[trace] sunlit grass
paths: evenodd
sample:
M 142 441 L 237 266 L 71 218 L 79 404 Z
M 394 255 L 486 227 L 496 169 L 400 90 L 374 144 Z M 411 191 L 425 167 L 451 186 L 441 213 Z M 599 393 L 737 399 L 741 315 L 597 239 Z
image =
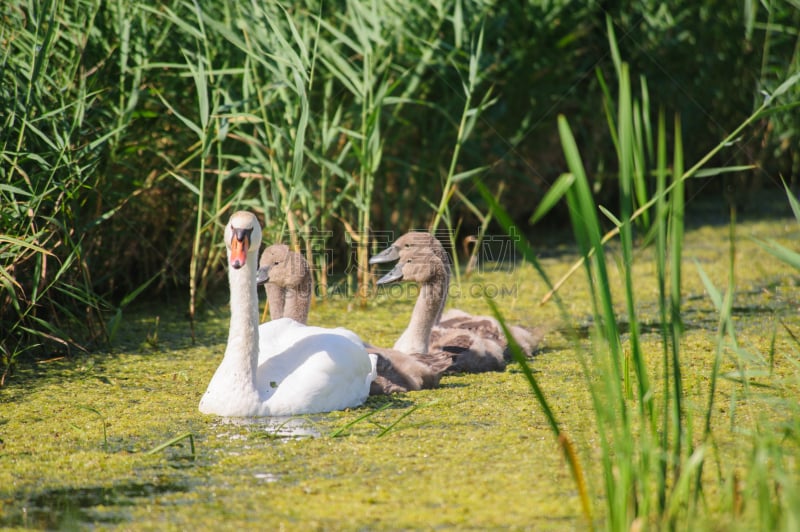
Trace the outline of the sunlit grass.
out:
M 746 366 L 764 366 L 764 355 L 751 353 L 740 346 L 731 312 L 736 288 L 736 218 L 732 209 L 727 281 L 723 292 L 713 284 L 698 263 L 697 269 L 719 318 L 714 361 L 707 376 L 706 405 L 699 413 L 686 405 L 686 352 L 683 348 L 683 299 L 684 181 L 697 173 L 712 154 L 725 147 L 732 135 L 684 173 L 681 125 L 677 118 L 672 133 L 672 166 L 667 166 L 667 132 L 663 113 L 659 113 L 655 137 L 650 129 L 646 82 L 642 81 L 642 104 L 633 99 L 628 66 L 620 60 L 609 22 L 612 51 L 617 69 L 618 97 L 606 106 L 610 132 L 614 139 L 619 161 L 619 215 L 596 203 L 574 136 L 565 116 L 559 118 L 559 132 L 569 172 L 556 182 L 534 215 L 536 220 L 562 198 L 566 198 L 572 225 L 585 274 L 593 313 L 590 353 L 578 355 L 592 400 L 592 413 L 599 437 L 605 528 L 615 530 L 654 526 L 658 528 L 691 527 L 699 518 L 713 522 L 723 516 L 706 514 L 710 505 L 717 511 L 727 512 L 732 523 L 741 511 L 741 498 L 755 498 L 755 513 L 762 527 L 790 530 L 798 518 L 796 506 L 796 472 L 784 453 L 796 456 L 796 442 L 776 445 L 769 430 L 748 431 L 757 456 L 744 470 L 744 487 L 725 473 L 716 473 L 732 485 L 734 497 L 722 497 L 704 470 L 718 464 L 713 418 L 720 379 L 735 379 L 742 384 L 742 400 L 756 400 L 748 384 L 750 378 L 764 375 L 761 369 L 749 374 Z M 640 343 L 639 297 L 633 286 L 636 246 L 654 247 L 662 364 L 658 370 Z M 609 273 L 611 268 L 604 246 L 611 236 L 619 236 L 617 270 L 621 272 L 627 327 L 623 333 Z M 534 374 L 528 370 L 525 374 L 558 442 L 563 444 L 565 437 Z M 755 120 L 798 79 L 792 76 L 736 130 L 736 134 Z M 564 451 L 579 493 L 586 493 L 583 469 L 573 452 Z M 529 245 L 520 245 L 525 256 L 551 285 Z M 762 469 L 766 460 L 777 472 L 773 486 L 766 486 Z M 492 205 L 496 215 L 509 231 L 514 226 L 496 202 Z M 786 249 L 766 249 L 791 264 L 794 258 Z M 652 197 L 646 193 L 650 166 L 657 179 Z M 601 213 L 616 227 L 605 235 L 597 213 Z M 584 513 L 591 527 L 594 523 L 587 496 L 582 496 Z M 735 372 L 724 372 L 721 368 L 724 357 L 733 360 Z M 572 321 L 568 309 L 556 298 L 566 324 Z M 743 170 L 719 167 L 704 174 Z M 645 240 L 635 235 L 635 223 L 648 236 Z M 549 293 L 556 294 L 566 276 Z M 798 205 L 787 188 L 795 212 Z M 796 411 L 800 405 L 795 400 L 789 408 Z M 484 187 L 483 194 L 491 204 L 491 197 Z M 768 495 L 773 488 L 779 495 Z

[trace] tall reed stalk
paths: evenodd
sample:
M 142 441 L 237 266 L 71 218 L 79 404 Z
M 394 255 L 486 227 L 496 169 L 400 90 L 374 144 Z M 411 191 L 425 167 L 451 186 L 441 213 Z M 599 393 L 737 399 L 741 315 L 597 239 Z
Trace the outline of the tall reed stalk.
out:
M 466 79 L 462 81 L 464 103 L 456 132 L 455 144 L 442 187 L 442 194 L 429 230 L 435 235 L 441 222 L 445 224 L 451 247 L 455 251 L 452 255 L 454 262 L 452 270 L 455 274 L 455 286 L 460 288 L 460 269 L 458 261 L 456 235 L 457 229 L 454 224 L 450 208 L 450 203 L 454 195 L 459 195 L 457 189 L 458 183 L 476 175 L 483 173 L 488 167 L 483 166 L 456 173 L 460 162 L 462 148 L 474 129 L 483 112 L 496 102 L 492 99 L 491 90 L 487 90 L 477 104 L 473 107 L 473 99 L 481 81 L 480 68 L 484 34 L 481 30 L 469 56 L 469 66 Z M 469 202 L 464 203 L 470 207 Z
M 583 268 L 588 282 L 594 317 L 589 354 L 576 338 L 575 347 L 592 400 L 593 414 L 601 450 L 602 493 L 605 504 L 605 527 L 611 530 L 651 527 L 672 529 L 690 527 L 701 517 L 710 495 L 703 470 L 713 453 L 713 413 L 722 352 L 731 348 L 738 358 L 745 355 L 737 342 L 732 315 L 735 250 L 735 218 L 731 222 L 731 243 L 728 285 L 724 295 L 699 270 L 720 317 L 716 358 L 709 375 L 708 403 L 704 411 L 704 430 L 699 439 L 693 432 L 693 415 L 684 405 L 682 335 L 681 324 L 684 197 L 683 182 L 696 174 L 713 175 L 743 170 L 739 168 L 701 169 L 705 162 L 758 117 L 798 81 L 799 75 L 788 78 L 741 126 L 691 168 L 684 172 L 681 124 L 677 118 L 669 136 L 662 111 L 658 115 L 655 138 L 651 138 L 646 82 L 641 81 L 642 101 L 633 98 L 628 65 L 615 58 L 618 92 L 616 99 L 607 101 L 607 118 L 617 151 L 619 174 L 619 215 L 596 204 L 575 138 L 565 116 L 558 117 L 559 133 L 569 173 L 562 176 L 545 196 L 532 219 L 538 219 L 565 197 L 575 237 L 582 259 L 575 266 Z M 661 366 L 654 374 L 640 343 L 633 276 L 636 223 L 653 235 L 661 326 Z M 624 335 L 621 321 L 617 317 L 604 244 L 615 235 L 620 237 L 621 259 L 618 266 L 623 275 L 623 300 L 627 311 L 628 333 Z M 788 506 L 798 492 L 791 488 L 789 497 L 760 497 L 757 504 L 760 516 L 775 512 L 787 519 L 764 520 L 765 525 L 784 525 L 797 519 L 797 512 Z M 532 372 L 524 371 L 560 443 L 562 437 L 560 427 Z M 556 293 L 563 280 L 551 285 L 529 246 L 523 242 L 519 247 L 550 287 L 566 323 L 572 321 Z M 768 451 L 758 431 L 753 436 L 754 446 L 784 468 L 787 463 L 778 445 Z M 492 198 L 485 186 L 480 186 L 496 217 L 509 232 L 514 228 L 509 217 Z M 746 475 L 755 478 L 756 491 L 764 487 L 755 461 Z M 580 466 L 567 459 L 578 487 L 582 489 Z M 598 211 L 614 224 L 614 229 L 604 235 Z M 613 56 L 618 54 L 610 23 L 608 27 Z M 672 137 L 672 165 L 668 166 L 667 139 Z M 648 176 L 655 176 L 654 190 L 648 198 Z M 658 394 L 652 384 L 658 380 L 663 384 Z M 792 472 L 778 468 L 785 478 L 791 478 Z M 584 502 L 584 513 L 592 520 Z
M 113 178 L 97 177 L 101 170 L 114 164 L 116 151 L 125 134 L 125 124 L 119 117 L 131 108 L 134 95 L 122 92 L 109 103 L 94 81 L 115 68 L 128 70 L 130 56 L 120 57 L 116 63 L 98 51 L 113 45 L 132 21 L 121 13 L 92 35 L 86 34 L 85 27 L 93 27 L 102 16 L 101 2 L 87 2 L 77 5 L 46 1 L 35 6 L 14 2 L 4 7 L 0 33 L 3 51 L 0 57 L 0 243 L 0 368 L 0 385 L 21 354 L 73 350 L 84 351 L 108 340 L 106 312 L 113 308 L 107 296 L 108 278 L 98 265 L 106 262 L 106 255 L 114 252 L 96 229 L 115 214 L 127 200 L 125 187 L 114 187 Z

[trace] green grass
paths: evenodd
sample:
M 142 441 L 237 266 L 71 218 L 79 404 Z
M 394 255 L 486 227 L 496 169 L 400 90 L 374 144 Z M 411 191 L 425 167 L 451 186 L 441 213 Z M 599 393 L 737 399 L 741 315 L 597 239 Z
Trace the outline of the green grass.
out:
M 646 83 L 642 80 L 641 103 L 633 98 L 628 65 L 620 60 L 609 19 L 609 34 L 617 72 L 618 96 L 606 106 L 610 134 L 614 138 L 618 159 L 619 214 L 597 204 L 573 133 L 565 117 L 558 118 L 561 141 L 569 172 L 557 182 L 533 217 L 537 219 L 563 196 L 566 200 L 585 275 L 592 311 L 589 352 L 580 358 L 586 386 L 592 398 L 591 414 L 599 437 L 605 529 L 627 530 L 633 527 L 690 528 L 705 519 L 710 497 L 718 496 L 715 480 L 706 471 L 719 466 L 714 417 L 720 379 L 732 379 L 742 384 L 743 400 L 756 401 L 756 394 L 749 384 L 753 378 L 765 376 L 765 353 L 751 352 L 738 341 L 732 306 L 738 288 L 735 274 L 737 263 L 735 206 L 731 214 L 727 280 L 724 291 L 717 288 L 698 263 L 696 268 L 719 317 L 714 361 L 706 378 L 706 407 L 697 413 L 686 405 L 688 357 L 683 334 L 684 288 L 684 182 L 702 171 L 702 166 L 744 128 L 768 112 L 799 79 L 791 75 L 731 134 L 685 173 L 681 122 L 676 118 L 672 134 L 672 166 L 667 166 L 667 131 L 662 111 L 659 115 L 655 133 L 641 125 L 650 123 Z M 741 498 L 750 501 L 761 528 L 791 530 L 800 517 L 796 507 L 797 473 L 789 457 L 797 452 L 796 441 L 776 442 L 770 423 L 745 432 L 754 450 L 753 460 L 745 466 L 741 479 L 717 472 L 735 493 L 715 509 L 734 522 L 741 511 Z M 639 311 L 641 303 L 633 282 L 638 246 L 654 248 L 661 355 L 660 368 L 641 344 Z M 612 269 L 621 272 L 627 328 L 624 333 L 609 274 Z M 580 494 L 585 492 L 583 467 L 566 451 L 566 458 Z M 524 372 L 544 412 L 551 413 L 549 402 L 532 372 Z M 611 264 L 604 248 L 611 236 L 619 236 L 616 264 Z M 565 440 L 558 419 L 548 414 L 553 433 L 559 443 Z M 772 398 L 793 412 L 800 404 L 777 393 Z M 498 203 L 493 205 L 494 212 L 509 230 L 513 225 Z M 791 264 L 793 259 L 780 246 L 766 249 Z M 738 167 L 704 170 L 705 175 L 744 170 Z M 599 213 L 603 214 L 615 229 L 604 234 Z M 535 266 L 538 262 L 532 250 L 523 244 L 523 253 Z M 733 360 L 735 371 L 722 372 L 723 360 Z M 565 323 L 572 318 L 563 303 L 557 299 Z M 583 510 L 591 527 L 594 518 L 586 501 Z M 769 482 L 763 472 L 767 462 L 775 477 Z M 656 177 L 652 195 L 648 197 L 649 175 Z M 779 393 L 781 382 L 765 384 Z M 794 212 L 798 204 L 787 187 Z M 576 338 L 575 352 L 582 352 Z

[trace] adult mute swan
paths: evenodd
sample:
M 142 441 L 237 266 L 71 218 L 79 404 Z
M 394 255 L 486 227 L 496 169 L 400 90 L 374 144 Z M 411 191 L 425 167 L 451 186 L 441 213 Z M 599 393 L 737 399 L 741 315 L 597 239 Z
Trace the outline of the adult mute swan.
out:
M 265 249 L 261 257 L 256 283 L 265 284 L 272 316 L 273 303 L 271 298 L 275 297 L 276 289 L 282 292 L 277 296 L 283 303 L 283 316 L 292 318 L 303 323 L 307 321 L 312 291 L 312 281 L 308 264 L 302 254 L 289 250 L 288 246 L 281 244 L 273 244 Z M 391 349 L 364 344 L 368 352 L 377 356 L 377 375 L 370 388 L 370 395 L 379 395 L 404 392 L 436 387 L 439 383 L 440 376 L 451 364 L 451 357 L 445 353 L 430 353 L 410 354 Z M 336 328 L 333 332 L 345 331 L 354 334 L 346 329 Z
M 307 327 L 287 318 L 271 321 L 259 327 L 256 277 L 258 250 L 261 239 L 261 228 L 254 214 L 239 210 L 232 215 L 225 229 L 225 240 L 228 256 L 231 316 L 228 341 L 223 359 L 211 380 L 199 406 L 200 412 L 225 416 L 283 416 L 323 412 L 358 406 L 366 400 L 374 377 L 376 360 L 368 354 L 362 345 L 345 336 L 317 327 Z

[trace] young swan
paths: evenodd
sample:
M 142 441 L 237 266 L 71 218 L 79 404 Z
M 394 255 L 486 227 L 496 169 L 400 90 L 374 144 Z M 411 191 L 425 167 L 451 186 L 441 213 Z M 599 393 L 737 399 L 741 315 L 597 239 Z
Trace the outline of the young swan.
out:
M 307 322 L 312 290 L 312 281 L 308 265 L 302 254 L 289 250 L 288 246 L 281 244 L 275 244 L 265 249 L 261 257 L 257 278 L 258 284 L 265 284 L 272 318 L 277 318 L 274 312 L 273 298 L 278 296 L 283 308 L 283 313 L 277 317 L 288 317 L 302 323 Z M 377 356 L 377 375 L 370 388 L 370 395 L 377 395 L 413 391 L 438 386 L 440 375 L 451 363 L 449 356 L 442 354 L 428 354 L 416 356 L 393 350 L 365 344 L 367 351 Z
M 458 309 L 450 309 L 444 313 L 440 322 L 432 331 L 431 348 L 441 347 L 442 342 L 453 342 L 452 335 L 461 330 L 469 331 L 479 337 L 498 346 L 502 352 L 503 362 L 491 367 L 487 366 L 485 370 L 502 370 L 512 357 L 510 348 L 506 337 L 499 323 L 495 318 L 490 316 L 472 315 Z M 514 339 L 526 355 L 531 356 L 538 352 L 546 330 L 542 327 L 528 328 L 516 325 L 509 325 L 509 330 Z M 457 371 L 476 371 L 468 367 L 460 368 L 456 364 L 452 370 Z
M 501 349 L 498 343 L 480 337 L 470 331 L 461 329 L 451 330 L 432 325 L 436 314 L 441 305 L 441 300 L 445 297 L 444 266 L 440 258 L 430 250 L 419 248 L 403 255 L 394 269 L 378 281 L 378 284 L 403 281 L 411 281 L 419 283 L 419 294 L 408 326 L 401 337 L 402 342 L 410 345 L 415 353 L 445 353 L 450 355 L 453 361 L 446 371 L 454 372 L 502 370 L 505 366 Z
M 272 320 L 283 317 L 287 317 L 304 324 L 307 323 L 309 310 L 313 289 L 313 281 L 308 264 L 301 254 L 290 250 L 286 244 L 274 244 L 267 247 L 261 255 L 257 277 L 257 284 L 265 286 Z
M 416 248 L 401 253 L 399 262 L 392 271 L 381 279 L 378 283 L 404 280 L 419 282 L 420 290 L 408 327 L 397 342 L 409 345 L 418 352 L 440 352 L 449 353 L 453 361 L 447 372 L 468 372 L 501 371 L 506 365 L 504 360 L 501 346 L 491 339 L 481 337 L 470 330 L 445 328 L 440 325 L 434 326 L 433 322 L 438 309 L 441 308 L 441 299 L 445 298 L 444 266 L 436 253 L 424 248 Z
M 442 313 L 446 297 L 437 315 L 429 345 L 432 350 L 454 350 L 462 352 L 471 345 L 475 348 L 472 355 L 456 359 L 451 370 L 469 372 L 499 370 L 504 369 L 511 356 L 507 340 L 497 320 L 492 317 L 471 315 L 458 309 L 451 309 Z M 421 250 L 428 250 L 438 257 L 447 256 L 440 242 L 429 233 L 410 232 L 403 235 L 389 247 L 371 259 L 370 263 L 379 263 L 406 258 Z M 529 328 L 516 325 L 509 326 L 511 334 L 527 355 L 532 356 L 537 352 L 545 334 L 545 329 L 541 327 Z M 410 344 L 408 328 L 395 344 L 395 348 L 402 350 L 419 347 Z M 448 267 L 445 283 L 445 294 L 448 287 L 450 272 Z M 498 345 L 502 354 L 502 360 L 495 356 Z M 461 330 L 470 333 L 466 336 L 460 336 Z M 486 356 L 477 356 L 482 352 Z M 477 341 L 472 335 L 477 336 Z
M 257 285 L 263 285 L 267 296 L 270 318 L 273 320 L 281 318 L 284 314 L 285 298 L 284 289 L 274 283 L 266 283 L 265 274 L 266 276 L 265 268 L 279 258 L 284 256 L 290 252 L 289 247 L 284 244 L 272 244 L 263 251 L 259 263 L 259 268 L 257 271 Z
M 252 213 L 240 211 L 233 214 L 225 229 L 225 241 L 227 249 L 231 315 L 228 340 L 224 356 L 199 404 L 200 412 L 225 416 L 284 416 L 323 412 L 358 406 L 366 400 L 375 374 L 376 358 L 368 354 L 362 345 L 345 336 L 317 327 L 302 326 L 289 319 L 280 319 L 259 326 L 256 275 L 258 249 L 262 234 L 260 225 Z
M 446 295 L 449 288 L 449 282 L 451 273 L 449 257 L 438 239 L 429 233 L 417 231 L 412 231 L 400 236 L 394 243 L 384 250 L 369 259 L 369 264 L 379 264 L 396 261 L 400 258 L 401 254 L 405 254 L 419 250 L 428 250 L 437 256 L 441 261 L 444 266 L 444 287 Z M 444 296 L 434 320 L 434 324 L 438 324 L 440 320 L 446 300 Z M 402 342 L 399 344 L 395 343 L 394 349 L 407 350 L 411 347 Z

